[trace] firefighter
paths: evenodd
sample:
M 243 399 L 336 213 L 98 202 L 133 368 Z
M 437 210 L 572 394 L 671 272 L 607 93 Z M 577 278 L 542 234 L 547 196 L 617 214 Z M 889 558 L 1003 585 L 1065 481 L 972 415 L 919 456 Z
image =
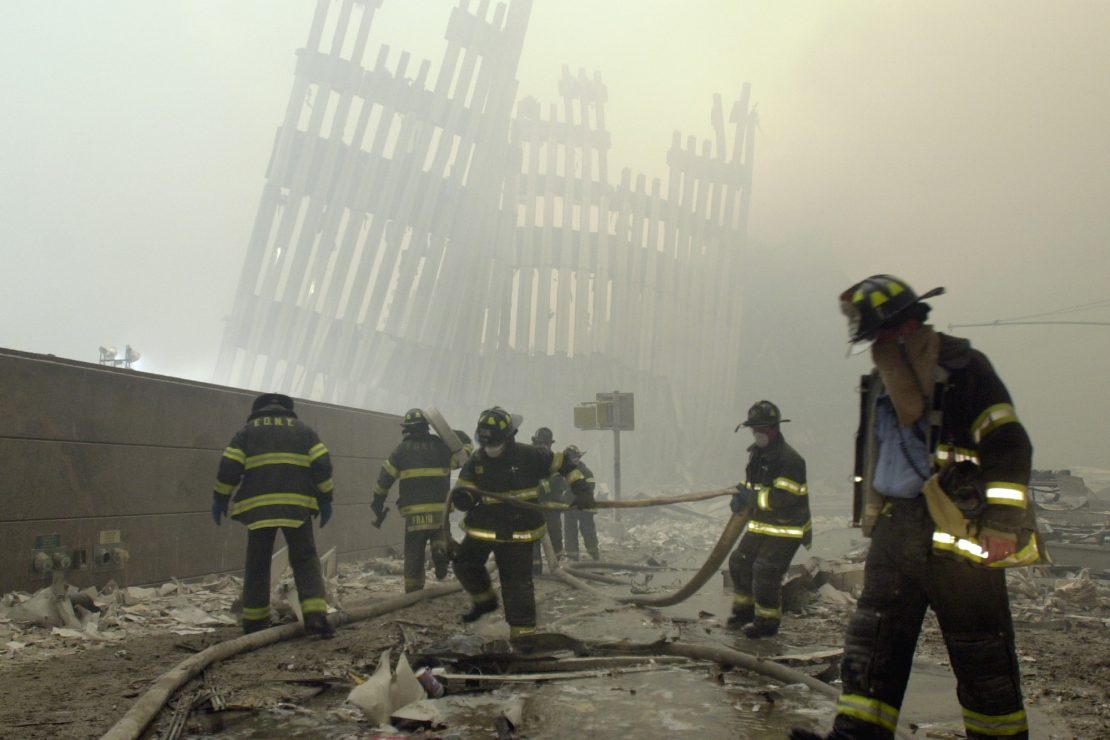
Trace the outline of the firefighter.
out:
M 472 599 L 472 608 L 461 617 L 464 623 L 473 622 L 485 614 L 497 610 L 498 604 L 485 564 L 492 552 L 499 572 L 506 620 L 510 626 L 510 638 L 518 638 L 535 632 L 536 616 L 532 570 L 532 543 L 545 537 L 546 527 L 542 511 L 505 504 L 481 495 L 480 491 L 508 494 L 521 501 L 537 501 L 540 482 L 556 474 L 562 475 L 571 487 L 576 508 L 593 507 L 593 488 L 578 467 L 558 452 L 516 442 L 515 438 L 521 419 L 500 407 L 492 407 L 480 415 L 475 436 L 480 446 L 464 465 L 451 495 L 452 506 L 467 513 L 461 525 L 466 534 L 454 555 L 454 572 Z
M 1028 490 L 1032 448 L 1008 392 L 986 357 L 966 340 L 940 334 L 925 322 L 931 307 L 923 300 L 945 292 L 939 287 L 919 297 L 905 282 L 889 275 L 874 275 L 850 287 L 840 296 L 841 308 L 848 318 L 851 343 L 869 343 L 875 369 L 862 380 L 861 424 L 857 442 L 857 507 L 864 534 L 871 537 L 863 590 L 847 630 L 842 667 L 843 686 L 831 738 L 890 738 L 894 735 L 920 629 L 927 607 L 936 613 L 956 680 L 967 738 L 1028 738 L 1004 567 L 1036 563 L 1041 552 Z M 809 730 L 794 730 L 792 738 L 819 738 Z
M 578 562 L 580 555 L 578 535 L 580 531 L 587 552 L 591 559 L 598 561 L 600 557 L 594 511 L 582 509 L 570 509 L 564 512 L 565 521 L 564 534 L 564 551 L 568 559 Z M 564 449 L 564 457 L 577 464 L 589 483 L 594 484 L 593 472 L 583 463 L 581 459 L 585 452 L 573 444 Z
M 449 561 L 443 539 L 443 519 L 453 463 L 451 450 L 441 438 L 430 433 L 430 425 L 421 409 L 413 408 L 406 412 L 402 422 L 402 440 L 382 465 L 373 493 L 371 507 L 379 523 L 384 517 L 388 493 L 394 482 L 399 479 L 398 510 L 405 520 L 404 555 L 404 588 L 406 593 L 423 589 L 425 582 L 425 554 L 429 546 L 436 580 L 446 579 Z
M 762 399 L 749 409 L 746 420 L 736 427 L 736 432 L 743 426 L 751 429 L 755 441 L 747 450 L 749 454 L 745 480 L 737 485 L 738 492 L 732 499 L 732 509 L 736 514 L 751 509 L 746 533 L 730 557 L 729 567 L 734 589 L 732 611 L 727 623 L 729 628 L 741 628 L 747 637 L 754 639 L 776 635 L 782 618 L 781 594 L 783 577 L 800 545 L 811 545 L 812 534 L 805 461 L 784 439 L 780 424 L 788 422 L 774 403 Z
M 569 503 L 573 498 L 568 484 L 561 476 L 556 475 L 542 481 L 540 485 L 539 502 Z M 563 536 L 562 515 L 560 511 L 543 511 L 545 522 L 557 559 L 561 559 L 564 547 Z M 554 443 L 553 431 L 547 427 L 539 427 L 533 435 L 531 441 L 532 445 L 551 451 Z M 533 575 L 542 574 L 542 540 L 537 540 L 533 545 Z M 549 564 L 549 568 L 554 568 L 554 564 Z
M 333 493 L 332 467 L 328 451 L 313 429 L 296 417 L 293 399 L 280 393 L 266 393 L 255 398 L 246 425 L 236 433 L 222 455 L 213 494 L 212 515 L 217 525 L 228 514 L 249 528 L 242 598 L 243 608 L 242 627 L 245 635 L 270 627 L 270 572 L 274 541 L 279 530 L 284 536 L 299 598 L 306 633 L 330 637 L 335 633 L 326 616 L 325 586 L 314 540 L 311 518 L 319 514 L 322 529 L 331 517 Z

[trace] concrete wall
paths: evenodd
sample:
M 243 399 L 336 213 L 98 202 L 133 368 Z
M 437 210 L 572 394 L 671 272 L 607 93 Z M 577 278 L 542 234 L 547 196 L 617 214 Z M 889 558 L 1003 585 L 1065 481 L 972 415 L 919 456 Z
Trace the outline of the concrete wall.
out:
M 223 449 L 248 415 L 254 392 L 92 364 L 0 349 L 0 482 L 3 504 L 0 508 L 0 592 L 34 590 L 50 582 L 50 576 L 33 572 L 32 561 L 36 546 L 60 542 L 66 553 L 84 552 L 88 566 L 68 572 L 67 581 L 79 586 L 102 585 L 112 579 L 125 586 L 241 570 L 245 551 L 245 526 L 226 520 L 218 528 L 210 519 L 212 488 Z M 381 531 L 371 528 L 370 493 L 382 461 L 400 438 L 397 416 L 297 400 L 298 417 L 315 428 L 331 452 L 336 486 L 334 517 L 325 530 L 316 530 L 320 554 L 335 546 L 343 560 L 382 552 L 390 545 L 399 551 L 403 536 L 400 517 L 390 516 Z M 124 549 L 129 557 L 102 564 L 97 556 Z

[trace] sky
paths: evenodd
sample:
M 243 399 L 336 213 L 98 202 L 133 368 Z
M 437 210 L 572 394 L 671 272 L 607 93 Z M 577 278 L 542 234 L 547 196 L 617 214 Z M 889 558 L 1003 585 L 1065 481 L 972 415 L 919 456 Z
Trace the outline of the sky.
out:
M 720 93 L 728 104 L 748 81 L 760 116 L 750 226 L 751 314 L 782 340 L 783 370 L 750 380 L 751 394 L 778 399 L 809 445 L 853 425 L 853 383 L 868 361 L 844 358 L 840 341 L 847 333 L 835 297 L 851 283 L 874 272 L 899 274 L 920 291 L 944 284 L 949 293 L 932 301 L 937 328 L 1029 315 L 1110 299 L 1110 95 L 1110 2 L 906 0 L 902 2 L 787 0 L 535 0 L 519 71 L 520 93 L 554 103 L 562 66 L 599 72 L 608 88 L 607 123 L 614 140 L 608 167 L 663 177 L 672 130 L 709 138 L 712 95 Z M 305 41 L 315 2 L 256 0 L 104 0 L 96 3 L 7 0 L 0 32 L 0 163 L 0 250 L 6 266 L 0 300 L 0 346 L 95 362 L 99 345 L 133 346 L 143 354 L 137 369 L 210 381 L 258 202 L 273 138 L 288 102 L 296 51 Z M 1034 440 L 1037 467 L 1110 466 L 1107 378 L 1110 359 L 1110 326 L 955 327 L 987 353 L 1009 387 Z M 385 0 L 372 33 L 369 60 L 382 41 L 439 63 L 450 0 Z M 1110 307 L 1058 316 L 1070 320 L 1110 321 Z M 813 400 L 813 387 L 842 389 L 834 398 Z M 800 348 L 797 336 L 836 337 Z

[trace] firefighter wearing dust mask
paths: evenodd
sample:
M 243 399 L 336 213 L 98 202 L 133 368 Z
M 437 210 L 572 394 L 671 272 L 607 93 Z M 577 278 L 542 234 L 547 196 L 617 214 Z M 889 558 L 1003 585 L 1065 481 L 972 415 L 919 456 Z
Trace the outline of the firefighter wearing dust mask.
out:
M 462 622 L 472 622 L 497 609 L 498 603 L 485 564 L 492 552 L 496 561 L 500 579 L 506 620 L 510 626 L 510 638 L 516 638 L 536 632 L 536 615 L 532 566 L 532 544 L 547 534 L 543 511 L 516 506 L 480 494 L 484 492 L 505 494 L 521 501 L 537 501 L 540 482 L 556 474 L 562 475 L 570 485 L 576 508 L 593 507 L 593 488 L 576 464 L 565 458 L 563 453 L 517 442 L 514 438 L 522 419 L 498 406 L 481 412 L 475 436 L 480 446 L 464 465 L 451 495 L 452 507 L 467 512 L 461 526 L 466 535 L 454 554 L 454 568 L 457 577 L 472 599 L 472 608 L 462 616 Z
M 738 514 L 746 510 L 751 512 L 746 533 L 730 557 L 729 566 L 734 589 L 732 612 L 726 624 L 731 628 L 742 628 L 748 638 L 768 637 L 777 633 L 782 617 L 781 591 L 783 577 L 800 545 L 810 546 L 812 535 L 805 461 L 784 439 L 779 425 L 785 422 L 777 406 L 764 399 L 749 408 L 747 419 L 736 428 L 747 427 L 753 431 L 754 443 L 748 448 L 749 456 L 745 480 L 737 486 L 738 494 L 732 499 L 732 510 Z

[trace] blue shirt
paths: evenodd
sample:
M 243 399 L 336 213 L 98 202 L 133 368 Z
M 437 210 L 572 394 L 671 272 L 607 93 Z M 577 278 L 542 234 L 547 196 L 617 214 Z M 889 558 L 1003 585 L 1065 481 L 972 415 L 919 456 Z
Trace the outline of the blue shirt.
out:
M 874 489 L 882 495 L 897 498 L 914 498 L 920 494 L 925 479 L 918 471 L 928 476 L 931 470 L 929 455 L 925 440 L 926 430 L 924 419 L 919 419 L 909 427 L 899 427 L 897 415 L 889 396 L 883 395 L 877 400 L 875 432 L 879 445 L 878 456 L 873 481 Z M 913 461 L 912 466 L 906 452 Z

